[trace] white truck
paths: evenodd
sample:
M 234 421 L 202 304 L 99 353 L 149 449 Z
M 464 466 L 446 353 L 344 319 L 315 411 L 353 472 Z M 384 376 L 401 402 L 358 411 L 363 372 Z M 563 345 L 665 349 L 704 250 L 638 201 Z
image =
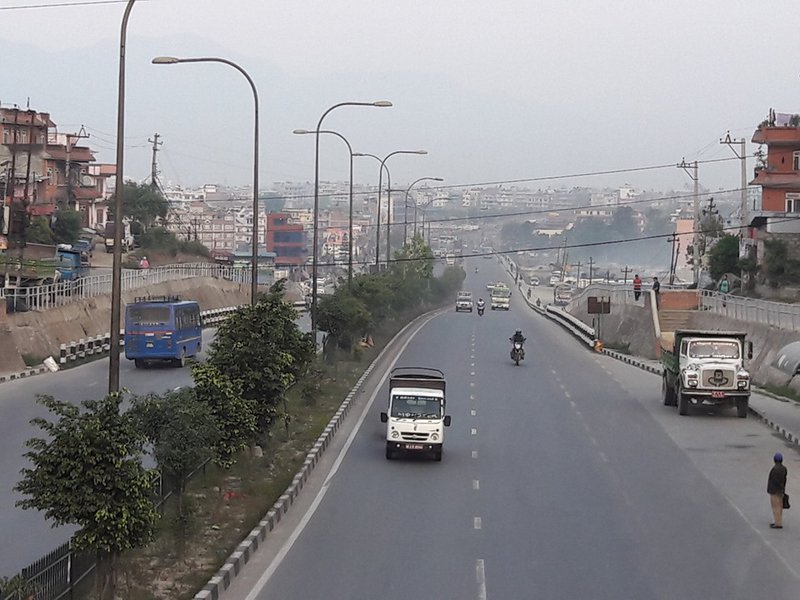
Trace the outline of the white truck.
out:
M 444 438 L 444 428 L 451 425 L 451 417 L 445 414 L 446 408 L 446 385 L 444 374 L 438 369 L 423 367 L 396 367 L 390 372 L 388 410 L 380 414 L 381 422 L 387 424 L 386 435 L 386 459 L 391 460 L 396 453 L 431 453 L 435 461 L 441 461 Z
M 508 311 L 510 308 L 510 301 L 511 293 L 510 289 L 503 284 L 499 285 L 496 284 L 491 291 L 491 304 L 490 306 L 491 310 L 504 310 Z

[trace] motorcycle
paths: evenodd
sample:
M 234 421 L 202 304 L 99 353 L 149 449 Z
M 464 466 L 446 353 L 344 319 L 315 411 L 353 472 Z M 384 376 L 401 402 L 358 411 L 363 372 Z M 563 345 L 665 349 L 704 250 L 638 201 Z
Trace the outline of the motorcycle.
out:
M 524 360 L 524 351 L 523 346 L 521 342 L 513 342 L 513 344 L 510 355 L 516 366 L 519 366 L 521 360 Z
M 483 316 L 485 309 L 483 306 L 478 306 L 477 308 L 477 312 L 479 316 Z

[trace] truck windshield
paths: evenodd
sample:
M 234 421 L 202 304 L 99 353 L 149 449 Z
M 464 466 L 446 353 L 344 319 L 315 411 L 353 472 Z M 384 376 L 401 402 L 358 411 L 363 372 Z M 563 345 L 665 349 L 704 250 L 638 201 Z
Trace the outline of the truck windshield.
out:
M 688 355 L 692 358 L 718 358 L 735 359 L 739 358 L 739 344 L 731 341 L 697 341 L 690 344 Z
M 492 292 L 492 297 L 506 298 L 510 297 L 511 293 L 509 289 L 505 288 L 494 288 Z
M 391 416 L 397 418 L 441 418 L 441 399 L 437 398 L 405 395 L 397 395 L 393 397 Z

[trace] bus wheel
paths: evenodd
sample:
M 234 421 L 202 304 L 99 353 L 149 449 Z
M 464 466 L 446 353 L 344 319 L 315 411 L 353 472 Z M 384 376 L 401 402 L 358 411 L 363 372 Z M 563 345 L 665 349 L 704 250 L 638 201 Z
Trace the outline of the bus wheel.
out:
M 145 367 L 145 361 L 142 359 L 135 359 L 134 362 L 135 368 L 140 369 L 141 369 Z

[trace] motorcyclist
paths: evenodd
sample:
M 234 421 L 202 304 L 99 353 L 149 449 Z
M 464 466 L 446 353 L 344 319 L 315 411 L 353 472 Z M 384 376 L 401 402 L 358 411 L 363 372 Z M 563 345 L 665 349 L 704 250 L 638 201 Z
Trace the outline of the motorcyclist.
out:
M 479 310 L 483 310 L 485 307 L 485 303 L 483 299 L 481 298 L 480 297 L 477 303 L 477 309 Z
M 523 345 L 526 339 L 521 330 L 517 329 L 512 337 L 508 338 L 512 343 L 512 345 L 518 343 L 520 344 L 520 357 L 524 360 L 525 352 Z M 513 357 L 513 349 L 512 351 L 512 359 Z

